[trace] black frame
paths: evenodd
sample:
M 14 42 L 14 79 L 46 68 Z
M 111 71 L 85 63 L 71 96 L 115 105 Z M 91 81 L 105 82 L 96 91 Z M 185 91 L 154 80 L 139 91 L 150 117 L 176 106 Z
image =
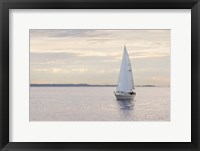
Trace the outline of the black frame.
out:
M 149 150 L 182 151 L 182 150 L 189 151 L 200 151 L 200 111 L 200 107 L 198 91 L 200 84 L 199 76 L 200 74 L 200 62 L 198 61 L 198 57 L 200 60 L 200 53 L 198 52 L 200 49 L 200 0 L 56 0 L 0 0 L 0 69 L 0 149 L 5 151 L 12 150 L 12 151 L 19 150 L 80 150 L 112 150 L 110 149 L 119 150 L 136 150 L 145 151 Z M 56 142 L 50 143 L 44 142 L 40 143 L 36 142 L 35 143 L 25 142 L 9 142 L 9 9 L 75 9 L 80 9 L 191 9 L 191 39 L 192 63 L 191 82 L 192 86 L 191 89 L 192 95 L 191 99 L 192 103 L 192 110 L 191 135 L 192 137 L 191 142 L 165 142 L 161 143 L 157 142 L 147 142 L 131 143 L 125 142 L 121 143 L 111 142 L 97 142 L 93 143 L 89 142 L 85 143 L 81 142 L 75 142 L 71 143 L 67 142 Z

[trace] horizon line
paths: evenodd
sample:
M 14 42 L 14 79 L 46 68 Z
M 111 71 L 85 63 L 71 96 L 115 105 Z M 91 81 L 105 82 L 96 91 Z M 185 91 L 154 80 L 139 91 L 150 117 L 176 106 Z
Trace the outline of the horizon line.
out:
M 78 84 L 69 84 L 71 83 L 67 84 L 55 84 L 57 83 L 51 84 L 45 84 L 31 83 L 30 86 L 117 86 L 117 84 L 86 84 L 82 83 Z M 158 85 L 146 84 L 142 84 L 140 85 L 135 85 L 135 87 L 168 87 L 171 85 Z

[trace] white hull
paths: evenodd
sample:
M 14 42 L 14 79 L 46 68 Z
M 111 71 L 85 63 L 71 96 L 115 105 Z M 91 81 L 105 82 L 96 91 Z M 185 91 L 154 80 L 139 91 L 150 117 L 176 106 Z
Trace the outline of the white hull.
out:
M 122 93 L 118 93 L 114 92 L 117 99 L 118 100 L 133 100 L 136 94 L 130 94 Z

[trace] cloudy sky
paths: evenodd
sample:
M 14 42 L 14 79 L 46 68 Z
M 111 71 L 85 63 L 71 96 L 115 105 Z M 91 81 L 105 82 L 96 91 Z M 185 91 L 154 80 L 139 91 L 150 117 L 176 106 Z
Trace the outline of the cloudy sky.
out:
M 123 50 L 124 44 L 126 45 L 132 65 L 135 85 L 140 85 L 151 84 L 161 86 L 166 86 L 170 85 L 170 30 L 63 30 L 30 30 L 30 83 L 45 84 L 77 84 L 81 83 L 94 84 L 116 84 L 118 78 Z

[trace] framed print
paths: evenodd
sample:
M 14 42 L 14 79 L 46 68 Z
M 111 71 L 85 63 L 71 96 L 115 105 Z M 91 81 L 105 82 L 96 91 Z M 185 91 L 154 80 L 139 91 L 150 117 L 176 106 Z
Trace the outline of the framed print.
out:
M 198 100 L 199 46 L 199 9 L 200 5 L 198 0 L 191 1 L 187 0 L 181 1 L 138 1 L 134 0 L 128 1 L 78 1 L 74 2 L 66 0 L 61 1 L 49 0 L 31 0 L 27 1 L 21 0 L 14 1 L 10 0 L 1 0 L 1 21 L 1 64 L 0 68 L 1 82 L 1 119 L 1 150 L 92 150 L 108 150 L 112 149 L 125 150 L 199 150 L 199 104 Z

